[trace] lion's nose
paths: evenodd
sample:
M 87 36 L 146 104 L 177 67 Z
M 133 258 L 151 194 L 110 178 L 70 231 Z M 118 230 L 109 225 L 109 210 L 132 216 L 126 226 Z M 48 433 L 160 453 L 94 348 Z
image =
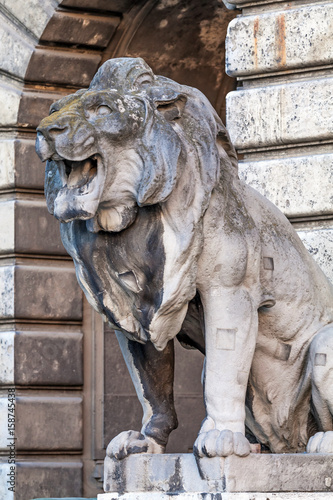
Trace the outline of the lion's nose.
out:
M 53 123 L 50 124 L 46 126 L 41 126 L 41 125 L 37 128 L 37 132 L 41 133 L 46 139 L 49 138 L 53 139 L 59 134 L 66 132 L 68 129 L 68 125 Z
M 41 161 L 45 161 L 49 159 L 52 155 L 54 153 L 54 149 L 50 143 L 47 140 L 42 132 L 37 129 L 36 147 L 36 151 Z
M 50 126 L 47 131 L 50 136 L 51 134 L 51 137 L 60 133 L 66 132 L 66 131 L 68 128 L 68 126 L 62 126 L 54 124 L 55 125 Z

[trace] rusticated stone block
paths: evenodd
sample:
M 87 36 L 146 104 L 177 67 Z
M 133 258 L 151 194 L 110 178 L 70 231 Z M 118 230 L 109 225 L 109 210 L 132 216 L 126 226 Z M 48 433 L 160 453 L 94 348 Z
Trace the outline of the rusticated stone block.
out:
M 62 244 L 60 236 L 59 223 L 51 216 L 47 210 L 45 199 L 36 199 L 34 200 L 17 200 L 15 203 L 15 251 L 18 253 L 25 253 L 63 255 L 68 255 Z
M 100 54 L 88 53 L 82 53 L 59 50 L 54 50 L 43 48 L 37 48 L 32 55 L 25 77 L 26 81 L 70 85 L 82 87 L 88 86 L 99 65 L 101 58 Z M 57 71 L 53 71 L 56 66 Z
M 15 270 L 15 318 L 37 319 L 82 320 L 82 294 L 78 286 L 74 270 L 70 263 L 60 262 L 51 267 L 37 266 L 17 266 Z
M 44 332 L 20 331 L 15 334 L 15 346 L 14 379 L 16 384 L 23 385 L 58 385 L 74 386 L 83 384 L 82 357 L 82 334 L 79 332 Z M 1 334 L 0 336 L 0 353 L 1 351 Z
M 48 213 L 45 200 L 41 198 L 37 198 L 34 200 L 16 200 L 14 199 L 0 202 L 0 230 L 3 236 L 0 241 L 0 253 L 15 253 L 40 254 L 67 255 L 60 238 L 59 223 Z
M 15 319 L 67 320 L 80 321 L 82 317 L 82 294 L 77 283 L 73 266 L 70 262 L 56 262 L 52 266 L 40 265 L 10 265 L 0 266 L 0 315 L 2 319 Z
M 278 11 L 268 12 L 256 15 L 238 17 L 230 22 L 228 29 L 228 34 L 226 40 L 226 71 L 231 76 L 244 76 L 291 69 L 331 64 L 333 60 L 333 48 L 332 44 L 333 28 L 331 20 L 333 15 L 333 3 L 321 5 L 311 5 Z
M 81 9 L 86 10 L 99 10 L 111 12 L 124 12 L 128 10 L 133 4 L 133 0 L 63 0 L 60 5 L 63 7 L 72 7 Z
M 333 135 L 333 78 L 327 78 L 308 81 L 299 81 L 286 84 L 273 85 L 265 87 L 253 88 L 229 93 L 227 97 L 227 124 L 231 139 L 237 148 L 242 150 L 262 147 L 311 142 L 327 140 L 331 140 Z
M 7 332 L 0 332 L 0 385 L 14 385 L 14 343 L 15 331 L 9 331 Z
M 295 217 L 319 215 L 329 215 L 333 214 L 332 199 L 333 169 L 333 154 L 320 154 L 314 155 L 255 161 L 244 161 L 239 163 L 240 176 L 248 184 L 257 190 L 271 201 L 288 217 Z
M 20 32 L 15 25 L 10 23 L 8 19 L 4 20 L 0 16 L 0 66 L 3 71 L 22 79 L 24 78 L 25 72 L 34 48 L 28 37 L 25 37 L 25 33 Z M 7 57 L 10 52 L 11 57 Z
M 4 139 L 0 141 L 0 155 L 1 159 L 0 180 L 0 189 L 8 189 L 19 188 L 43 190 L 44 186 L 45 167 L 39 159 L 35 151 L 35 141 L 27 139 Z M 47 112 L 50 102 L 47 103 L 46 110 Z
M 305 246 L 327 276 L 333 284 L 333 267 L 332 263 L 333 249 L 333 227 L 326 226 L 312 227 L 310 226 L 306 229 L 298 230 L 298 234 L 302 240 Z
M 16 444 L 18 451 L 29 450 L 46 450 L 50 451 L 69 450 L 82 450 L 82 398 L 69 396 L 65 397 L 56 395 L 53 397 L 33 396 L 25 397 L 20 396 L 16 398 L 16 428 L 15 430 L 17 439 Z
M 44 189 L 44 180 L 45 170 L 44 166 L 36 154 L 35 149 L 35 141 L 33 140 L 20 139 L 15 141 L 14 145 L 15 159 L 15 187 L 19 188 L 20 187 L 34 189 Z M 0 156 L 1 154 L 1 149 L 0 150 Z M 0 147 L 1 148 L 1 142 Z
M 7 85 L 0 83 L 0 107 L 2 111 L 0 118 L 0 126 L 5 127 L 16 126 L 17 122 L 17 118 L 20 102 L 21 97 L 21 93 L 16 87 Z
M 62 97 L 61 93 L 56 94 L 56 93 L 41 92 L 37 93 L 31 92 L 24 92 L 21 99 L 19 103 L 19 108 L 18 112 L 17 125 L 26 128 L 31 128 L 35 129 L 38 125 L 42 116 L 48 115 L 51 104 Z M 1 102 L 1 89 L 0 91 L 0 104 Z
M 53 14 L 55 6 L 60 3 L 61 0 L 25 0 L 23 9 L 21 3 L 10 0 L 1 0 L 1 4 L 32 33 L 38 38 L 40 37 L 49 19 Z M 5 52 L 8 54 L 8 47 Z
M 65 43 L 72 44 L 89 45 L 97 47 L 106 47 L 115 31 L 120 19 L 119 17 L 101 16 L 73 13 L 68 13 L 61 11 L 54 13 L 43 33 L 41 40 L 46 41 Z
M 14 266 L 0 266 L 0 319 L 9 319 L 14 317 Z
M 14 200 L 4 201 L 0 200 L 0 232 L 1 236 L 0 241 L 0 253 L 11 253 L 14 251 L 15 243 L 15 204 Z
M 82 463 L 78 461 L 69 462 L 68 457 L 59 462 L 43 461 L 29 461 L 17 463 L 17 490 L 15 500 L 28 500 L 36 498 L 49 498 L 55 496 L 59 498 L 78 497 L 82 496 L 83 492 L 82 487 Z

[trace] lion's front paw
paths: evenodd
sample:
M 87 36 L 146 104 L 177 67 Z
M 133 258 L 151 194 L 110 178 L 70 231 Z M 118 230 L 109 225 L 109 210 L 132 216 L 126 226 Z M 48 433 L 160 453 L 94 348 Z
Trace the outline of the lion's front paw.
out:
M 199 434 L 195 442 L 193 450 L 196 456 L 200 458 L 204 456 L 211 457 L 219 456 L 224 457 L 234 454 L 242 457 L 250 454 L 250 444 L 246 438 L 242 433 L 238 432 L 233 433 L 232 431 L 228 430 L 218 431 L 220 430 L 214 429 Z
M 106 455 L 112 458 L 122 459 L 131 454 L 140 453 L 164 453 L 165 448 L 157 443 L 153 439 L 146 436 L 136 431 L 130 430 L 122 432 L 112 439 L 108 446 L 106 451 Z
M 314 435 L 310 439 L 307 445 L 307 453 L 333 453 L 333 431 L 326 432 L 319 432 Z

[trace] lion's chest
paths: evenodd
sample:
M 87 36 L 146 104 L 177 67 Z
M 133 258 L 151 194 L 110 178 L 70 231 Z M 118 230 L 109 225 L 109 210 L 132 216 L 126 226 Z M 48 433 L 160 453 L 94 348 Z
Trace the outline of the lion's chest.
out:
M 62 225 L 62 236 L 65 247 L 74 260 L 79 281 L 84 291 L 115 326 L 130 332 L 141 327 L 146 331 L 154 314 L 162 302 L 163 290 L 163 274 L 165 262 L 165 255 L 163 241 L 163 229 L 158 206 L 140 208 L 136 221 L 127 229 L 118 233 L 101 232 L 96 234 L 87 230 L 85 221 L 76 221 Z

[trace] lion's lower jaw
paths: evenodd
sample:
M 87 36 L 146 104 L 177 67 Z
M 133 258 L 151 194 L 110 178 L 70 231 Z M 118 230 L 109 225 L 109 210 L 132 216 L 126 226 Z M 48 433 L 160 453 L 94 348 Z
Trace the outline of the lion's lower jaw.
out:
M 76 194 L 76 190 L 71 190 L 64 188 L 59 191 L 54 203 L 54 216 L 60 221 L 66 223 L 76 219 L 83 220 L 91 219 L 95 214 L 97 210 L 99 202 L 99 199 L 91 196 L 86 198 L 85 203 L 82 203 L 82 198 Z

